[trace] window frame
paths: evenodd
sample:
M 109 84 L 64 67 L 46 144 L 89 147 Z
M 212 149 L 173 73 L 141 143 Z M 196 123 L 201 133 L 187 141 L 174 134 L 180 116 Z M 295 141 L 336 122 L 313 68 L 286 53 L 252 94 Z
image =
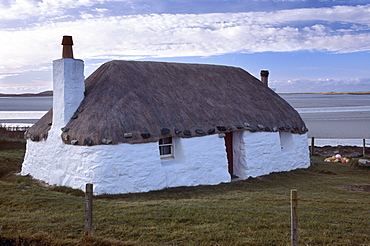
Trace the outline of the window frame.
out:
M 168 138 L 163 138 L 159 139 L 158 143 L 159 147 L 159 151 L 160 157 L 161 159 L 174 158 L 174 138 L 172 137 L 166 137 Z M 165 151 L 163 151 L 165 147 L 170 147 L 170 154 L 161 154 Z M 170 143 L 163 143 L 165 139 L 171 139 Z M 162 140 L 162 144 L 161 142 Z

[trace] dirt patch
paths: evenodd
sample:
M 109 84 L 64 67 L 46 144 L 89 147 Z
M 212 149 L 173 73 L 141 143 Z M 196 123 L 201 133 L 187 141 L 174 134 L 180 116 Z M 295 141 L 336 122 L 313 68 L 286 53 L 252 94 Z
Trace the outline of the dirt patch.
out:
M 365 184 L 361 185 L 351 185 L 343 187 L 347 190 L 354 191 L 359 191 L 370 192 L 370 185 L 368 184 Z

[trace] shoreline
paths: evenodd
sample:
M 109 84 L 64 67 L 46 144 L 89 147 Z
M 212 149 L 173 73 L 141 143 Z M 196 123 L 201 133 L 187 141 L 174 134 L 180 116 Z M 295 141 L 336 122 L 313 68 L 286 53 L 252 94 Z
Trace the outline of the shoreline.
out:
M 344 139 L 326 138 L 315 138 L 314 142 L 314 146 L 317 147 L 328 147 L 326 146 L 335 147 L 342 146 L 353 147 L 357 147 L 362 148 L 363 146 L 363 139 Z M 370 139 L 365 139 L 365 147 L 370 147 Z M 309 144 L 307 145 L 311 146 L 311 138 L 308 138 Z
M 355 92 L 280 92 L 282 93 L 276 92 L 277 94 L 288 95 L 298 95 L 305 94 L 309 95 L 311 94 L 330 95 L 341 95 L 345 94 L 356 95 L 369 95 L 370 93 L 370 91 L 359 91 Z M 43 91 L 45 92 L 35 93 L 30 93 L 16 94 L 12 93 L 10 94 L 4 93 L 0 93 L 0 97 L 42 97 L 53 96 L 53 91 Z

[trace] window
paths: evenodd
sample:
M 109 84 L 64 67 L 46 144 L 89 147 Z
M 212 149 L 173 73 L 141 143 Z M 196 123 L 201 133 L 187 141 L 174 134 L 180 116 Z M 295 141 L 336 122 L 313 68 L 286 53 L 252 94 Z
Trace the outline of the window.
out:
M 284 150 L 293 150 L 293 138 L 292 133 L 288 132 L 279 132 L 280 137 L 280 141 L 281 149 Z
M 163 158 L 173 157 L 174 155 L 174 150 L 173 141 L 172 137 L 167 137 L 169 138 L 164 138 L 159 140 L 159 147 L 160 157 Z

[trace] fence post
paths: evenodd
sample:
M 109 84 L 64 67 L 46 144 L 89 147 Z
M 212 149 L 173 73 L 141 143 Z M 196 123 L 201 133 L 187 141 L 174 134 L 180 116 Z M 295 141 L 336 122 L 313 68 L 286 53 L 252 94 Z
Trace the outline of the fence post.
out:
M 297 194 L 297 190 L 293 189 L 295 190 L 291 190 L 291 245 L 294 246 L 298 246 L 298 216 L 297 211 L 298 203 Z
M 311 146 L 310 151 L 310 155 L 312 156 L 314 153 L 314 137 L 311 137 L 311 144 L 310 148 Z
M 93 209 L 93 184 L 86 184 L 85 199 L 85 218 L 84 227 L 85 235 L 91 236 L 92 234 L 92 223 L 93 217 L 92 213 Z
M 366 150 L 366 139 L 363 139 L 363 156 L 366 156 L 366 152 L 365 154 Z

